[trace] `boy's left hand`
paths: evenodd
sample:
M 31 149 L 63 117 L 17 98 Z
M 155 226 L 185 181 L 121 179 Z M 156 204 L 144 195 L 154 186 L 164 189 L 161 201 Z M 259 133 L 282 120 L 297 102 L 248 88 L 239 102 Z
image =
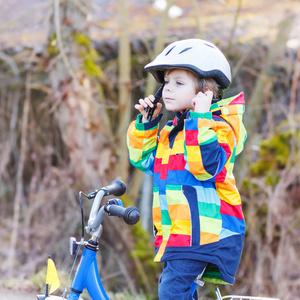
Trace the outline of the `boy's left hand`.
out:
M 150 108 L 154 107 L 153 100 L 154 102 L 155 98 L 153 95 L 149 95 L 149 96 L 143 99 L 139 99 L 139 104 L 135 104 L 135 108 L 143 115 L 142 122 L 143 123 L 148 122 L 148 118 L 147 120 L 148 115 L 148 111 L 146 111 L 146 108 Z M 158 102 L 155 109 L 153 114 L 152 119 L 155 119 L 159 113 L 162 107 L 162 104 Z
M 204 113 L 209 111 L 212 102 L 213 96 L 213 92 L 211 91 L 206 91 L 205 94 L 201 92 L 198 93 L 192 100 L 192 106 L 195 112 Z

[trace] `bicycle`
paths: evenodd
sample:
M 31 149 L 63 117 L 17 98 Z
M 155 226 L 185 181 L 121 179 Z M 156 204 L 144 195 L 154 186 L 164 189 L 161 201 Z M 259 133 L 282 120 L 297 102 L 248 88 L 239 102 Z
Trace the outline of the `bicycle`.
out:
M 136 224 L 140 218 L 140 213 L 138 209 L 132 206 L 125 208 L 121 200 L 117 198 L 108 200 L 104 205 L 100 207 L 103 198 L 110 195 L 119 196 L 123 195 L 126 190 L 125 184 L 119 180 L 115 180 L 108 186 L 102 188 L 87 195 L 80 191 L 79 196 L 81 211 L 82 233 L 82 237 L 80 242 L 77 242 L 75 238 L 71 236 L 69 246 L 71 255 L 76 255 L 71 272 L 72 273 L 76 259 L 79 253 L 81 246 L 84 245 L 84 249 L 70 288 L 70 292 L 68 296 L 66 296 L 66 287 L 61 297 L 50 295 L 47 287 L 44 295 L 37 295 L 37 300 L 50 300 L 65 299 L 74 300 L 79 299 L 80 295 L 83 291 L 86 288 L 91 298 L 99 300 L 109 300 L 108 296 L 102 284 L 98 270 L 96 258 L 96 254 L 99 249 L 98 242 L 102 233 L 102 222 L 105 215 L 106 214 L 123 218 L 124 222 L 130 225 Z M 81 196 L 83 195 L 88 199 L 94 199 L 90 212 L 89 219 L 85 228 L 85 230 L 91 237 L 86 243 L 83 239 L 84 233 L 83 208 Z
M 67 290 L 65 287 L 63 294 L 60 296 L 49 295 L 49 291 L 46 284 L 46 290 L 44 295 L 37 295 L 37 300 L 56 300 L 60 299 L 77 300 L 85 288 L 90 296 L 93 300 L 110 300 L 103 286 L 98 270 L 96 255 L 99 248 L 99 240 L 103 231 L 102 224 L 103 219 L 106 214 L 123 218 L 124 222 L 130 225 L 136 224 L 140 218 L 140 213 L 138 209 L 132 206 L 125 208 L 121 200 L 117 198 L 110 199 L 105 204 L 101 206 L 102 199 L 108 195 L 120 196 L 124 194 L 126 190 L 125 184 L 119 180 L 115 180 L 109 185 L 93 192 L 87 195 L 80 191 L 79 196 L 81 211 L 82 235 L 81 241 L 78 243 L 74 237 L 70 238 L 69 248 L 71 255 L 76 255 L 73 266 L 70 273 L 70 278 L 81 247 L 85 246 L 75 274 L 72 281 L 69 296 L 66 295 Z M 228 299 L 235 300 L 281 300 L 274 298 L 236 296 L 234 295 L 222 297 L 219 288 L 216 288 L 215 292 L 218 300 Z M 82 194 L 89 200 L 94 199 L 90 212 L 89 219 L 85 228 L 84 221 L 82 199 Z M 198 285 L 203 286 L 203 282 L 200 274 L 190 288 L 193 296 Z M 91 237 L 88 241 L 84 241 L 84 229 Z

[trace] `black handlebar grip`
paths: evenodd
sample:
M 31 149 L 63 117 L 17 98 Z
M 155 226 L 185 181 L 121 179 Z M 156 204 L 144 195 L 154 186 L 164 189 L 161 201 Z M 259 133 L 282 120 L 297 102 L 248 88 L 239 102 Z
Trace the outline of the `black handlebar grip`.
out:
M 121 217 L 123 218 L 125 214 L 126 208 L 125 208 L 122 206 L 110 204 L 108 206 L 107 204 L 105 208 L 106 212 L 107 212 L 111 215 Z
M 106 207 L 106 211 L 111 215 L 121 217 L 123 218 L 124 222 L 130 225 L 134 225 L 135 224 L 139 221 L 140 217 L 140 213 L 138 209 L 135 207 L 131 207 L 125 208 L 121 206 L 115 205 L 109 205 Z
M 102 188 L 101 190 L 104 190 L 106 194 L 107 195 L 111 195 L 111 194 L 116 196 L 120 196 L 124 194 L 126 190 L 126 186 L 123 181 L 119 180 L 114 180 L 111 184 L 107 186 Z
M 134 225 L 135 224 L 139 221 L 140 217 L 140 211 L 135 207 L 131 206 L 126 209 L 125 214 L 123 218 L 126 223 L 130 225 Z

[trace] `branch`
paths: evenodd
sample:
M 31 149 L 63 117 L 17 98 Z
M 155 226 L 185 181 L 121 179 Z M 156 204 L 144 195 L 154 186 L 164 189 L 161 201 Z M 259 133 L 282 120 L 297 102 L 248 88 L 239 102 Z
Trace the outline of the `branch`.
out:
M 67 70 L 69 74 L 76 83 L 77 81 L 77 79 L 75 74 L 67 57 L 66 54 L 63 43 L 61 35 L 60 18 L 60 0 L 54 0 L 54 15 L 55 29 L 58 45 L 58 47 L 65 65 Z
M 21 144 L 20 155 L 17 171 L 16 193 L 14 201 L 14 211 L 13 216 L 12 231 L 10 247 L 7 263 L 8 263 L 8 273 L 11 278 L 15 263 L 16 255 L 16 250 L 20 218 L 20 210 L 21 202 L 24 196 L 23 193 L 23 181 L 22 179 L 26 156 L 27 141 L 28 125 L 29 114 L 30 108 L 30 100 L 31 96 L 30 89 L 31 74 L 30 73 L 27 75 L 26 86 L 26 95 L 23 112 Z
M 231 31 L 230 34 L 229 40 L 226 52 L 226 57 L 230 52 L 234 36 L 235 31 L 237 27 L 237 23 L 240 13 L 242 6 L 242 0 L 239 0 L 237 9 L 235 15 L 233 26 Z
M 290 124 L 293 129 L 294 125 L 294 116 L 295 110 L 296 94 L 298 86 L 298 81 L 300 74 L 300 47 L 297 52 L 297 60 L 295 64 L 295 67 L 293 76 L 292 81 L 291 92 L 289 108 L 289 117 L 288 119 Z

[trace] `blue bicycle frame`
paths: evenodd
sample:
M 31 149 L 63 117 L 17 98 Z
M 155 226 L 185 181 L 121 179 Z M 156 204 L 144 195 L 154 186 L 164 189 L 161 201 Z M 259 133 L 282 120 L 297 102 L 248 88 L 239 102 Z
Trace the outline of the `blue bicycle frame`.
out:
M 71 286 L 71 290 L 68 299 L 73 300 L 79 299 L 79 297 L 84 288 L 86 288 L 89 294 L 92 299 L 109 300 L 107 295 L 102 284 L 98 270 L 96 258 L 97 249 L 93 249 L 94 246 L 88 243 L 85 248 L 81 257 L 81 260 L 79 264 Z

